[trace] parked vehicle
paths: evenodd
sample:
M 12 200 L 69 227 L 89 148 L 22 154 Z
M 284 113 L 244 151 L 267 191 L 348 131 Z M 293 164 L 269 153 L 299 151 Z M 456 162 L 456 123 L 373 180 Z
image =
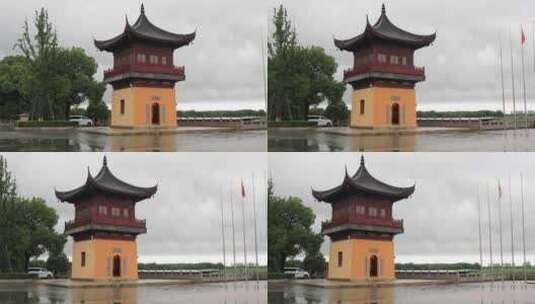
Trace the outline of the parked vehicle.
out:
M 93 126 L 94 124 L 94 122 L 89 118 L 85 116 L 81 115 L 73 115 L 69 117 L 69 121 L 73 122 L 77 122 L 79 126 Z
M 54 277 L 52 272 L 46 269 L 47 268 L 37 267 L 29 267 L 27 273 L 30 274 L 35 275 L 37 278 L 42 279 L 49 279 Z
M 333 122 L 331 120 L 320 115 L 310 115 L 307 117 L 307 121 L 311 122 L 315 122 L 317 127 L 331 127 L 333 126 Z
M 300 268 L 296 267 L 285 267 L 284 270 L 284 274 L 291 275 L 292 275 L 294 279 L 308 279 L 310 278 L 310 274 L 306 271 Z

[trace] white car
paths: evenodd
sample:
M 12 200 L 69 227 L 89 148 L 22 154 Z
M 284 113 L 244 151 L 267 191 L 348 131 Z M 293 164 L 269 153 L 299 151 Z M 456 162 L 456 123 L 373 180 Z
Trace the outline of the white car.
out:
M 37 278 L 42 279 L 46 279 L 53 278 L 53 273 L 44 268 L 40 267 L 29 267 L 28 270 L 28 274 L 36 275 Z
M 331 120 L 320 115 L 311 115 L 307 117 L 307 121 L 316 123 L 317 127 L 329 127 L 333 126 L 333 124 Z
M 69 121 L 72 122 L 77 122 L 79 126 L 92 126 L 94 125 L 93 121 L 89 118 L 85 116 L 81 115 L 73 115 L 69 117 Z
M 285 267 L 284 270 L 284 274 L 291 275 L 293 275 L 293 278 L 298 279 L 308 279 L 310 278 L 310 274 L 306 271 L 300 268 L 296 267 Z

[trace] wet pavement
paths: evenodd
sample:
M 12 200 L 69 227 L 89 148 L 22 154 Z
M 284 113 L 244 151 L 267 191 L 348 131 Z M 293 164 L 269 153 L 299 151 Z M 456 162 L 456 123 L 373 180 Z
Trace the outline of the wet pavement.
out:
M 445 304 L 459 304 L 470 303 L 489 304 L 493 303 L 514 304 L 535 303 L 535 285 L 527 285 L 520 283 L 513 284 L 509 282 L 499 283 L 470 283 L 451 285 L 438 285 L 411 287 L 353 288 L 320 288 L 270 283 L 268 293 L 268 303 L 273 304 L 285 303 L 300 304 L 321 304 L 325 303 L 344 304 L 396 304 L 403 303 L 418 304 L 422 303 Z
M 74 130 L 27 130 L 21 131 L 0 129 L 0 151 L 9 152 L 18 152 L 22 151 L 35 152 L 63 151 L 68 152 L 128 151 L 140 152 L 163 151 L 167 152 L 182 151 L 211 152 L 209 151 L 228 152 L 261 152 L 267 150 L 267 130 L 256 131 L 224 132 L 194 133 L 188 134 L 136 135 L 112 136 L 85 133 Z
M 65 288 L 26 284 L 0 285 L 0 303 L 5 304 L 84 304 L 141 304 L 149 303 L 156 304 L 179 303 L 235 303 L 254 304 L 267 303 L 267 284 L 264 280 L 258 283 L 250 281 L 249 282 L 191 284 L 175 286 L 149 286 L 114 288 Z
M 414 134 L 350 136 L 324 133 L 313 129 L 270 129 L 268 133 L 268 150 L 274 152 L 326 152 L 349 151 L 384 151 L 389 152 L 393 151 L 416 152 L 491 152 L 514 151 L 522 152 L 535 151 L 535 129 L 523 130 L 501 130 L 468 132 L 464 131 L 454 131 L 446 133 Z

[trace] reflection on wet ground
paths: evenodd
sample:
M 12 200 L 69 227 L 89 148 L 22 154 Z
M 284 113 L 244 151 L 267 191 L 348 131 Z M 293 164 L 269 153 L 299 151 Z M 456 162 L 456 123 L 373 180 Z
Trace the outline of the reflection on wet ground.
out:
M 26 284 L 0 285 L 0 303 L 5 304 L 72 304 L 138 304 L 151 303 L 156 304 L 179 303 L 229 303 L 259 304 L 267 302 L 267 283 L 263 281 L 258 283 L 252 281 L 250 282 L 220 283 L 159 286 L 149 286 L 114 288 L 65 288 L 46 286 L 39 286 Z
M 512 304 L 535 303 L 535 285 L 507 282 L 500 283 L 476 283 L 452 285 L 434 285 L 415 287 L 410 287 L 354 288 L 330 289 L 299 286 L 291 286 L 270 283 L 268 293 L 269 304 L 289 303 L 296 304 L 321 304 L 325 303 L 346 304 L 389 304 L 406 303 L 417 304 L 421 303 L 448 304 L 478 303 L 483 304 L 499 303 Z
M 267 131 L 219 132 L 184 134 L 143 135 L 111 136 L 83 133 L 72 130 L 56 131 L 19 131 L 0 129 L 0 151 L 83 151 L 87 152 L 104 151 L 165 151 L 169 152 L 180 151 L 215 151 L 224 152 L 228 151 L 249 152 L 261 152 L 267 150 Z
M 535 130 L 505 130 L 439 133 L 419 134 L 393 135 L 361 136 L 349 136 L 329 134 L 314 130 L 270 129 L 268 133 L 268 150 L 275 152 L 309 152 L 364 151 L 386 151 L 451 152 L 455 151 L 462 152 L 475 152 L 480 151 L 489 152 L 512 151 L 535 151 Z

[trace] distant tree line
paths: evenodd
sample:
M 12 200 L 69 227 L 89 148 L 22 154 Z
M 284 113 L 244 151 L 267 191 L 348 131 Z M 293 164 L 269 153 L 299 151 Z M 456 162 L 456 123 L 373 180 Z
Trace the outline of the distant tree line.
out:
M 203 111 L 197 111 L 193 110 L 185 111 L 177 111 L 177 116 L 180 117 L 242 117 L 249 116 L 262 117 L 266 117 L 266 113 L 265 110 L 259 110 L 244 109 L 240 110 L 225 110 Z
M 479 263 L 425 263 L 421 264 L 409 263 L 395 263 L 395 270 L 452 270 L 471 269 L 478 270 L 481 268 Z
M 278 9 L 274 9 L 273 18 L 272 17 L 274 31 L 268 45 L 268 106 L 269 120 L 284 121 L 306 120 L 311 106 L 327 102 L 326 116 L 336 121 L 348 119 L 349 111 L 342 99 L 345 89 L 345 84 L 334 79 L 338 67 L 334 58 L 326 54 L 323 48 L 316 46 L 303 46 L 298 43 L 295 27 L 288 18 L 287 10 L 281 5 Z
M 103 113 L 89 108 L 98 109 L 102 108 L 103 103 L 102 98 L 105 88 L 104 84 L 95 80 L 93 76 L 97 71 L 98 66 L 94 58 L 87 55 L 83 49 L 75 47 L 71 48 L 66 48 L 59 45 L 56 29 L 50 21 L 46 10 L 43 7 L 40 11 L 36 11 L 32 26 L 33 26 L 35 34 L 31 33 L 29 21 L 24 22 L 22 37 L 16 41 L 14 48 L 22 54 L 4 57 L 0 62 L 0 119 L 17 119 L 19 114 L 28 113 L 31 120 L 64 120 L 68 119 L 72 107 L 85 102 L 89 103 L 88 113 Z
M 138 263 L 138 269 L 141 270 L 190 270 L 213 269 L 223 269 L 223 263 L 161 263 L 163 264 L 157 263 Z
M 54 228 L 58 221 L 58 216 L 53 208 L 48 207 L 42 198 L 35 197 L 29 198 L 20 196 L 17 191 L 15 178 L 8 169 L 6 158 L 0 155 L 0 272 L 26 272 L 32 258 L 37 258 L 45 253 L 49 256 L 45 263 L 48 268 L 56 273 L 66 273 L 69 268 L 69 262 L 63 251 L 67 236 L 56 232 Z
M 466 117 L 504 117 L 504 113 L 501 111 L 482 110 L 478 111 L 417 111 L 417 118 L 445 118 Z

